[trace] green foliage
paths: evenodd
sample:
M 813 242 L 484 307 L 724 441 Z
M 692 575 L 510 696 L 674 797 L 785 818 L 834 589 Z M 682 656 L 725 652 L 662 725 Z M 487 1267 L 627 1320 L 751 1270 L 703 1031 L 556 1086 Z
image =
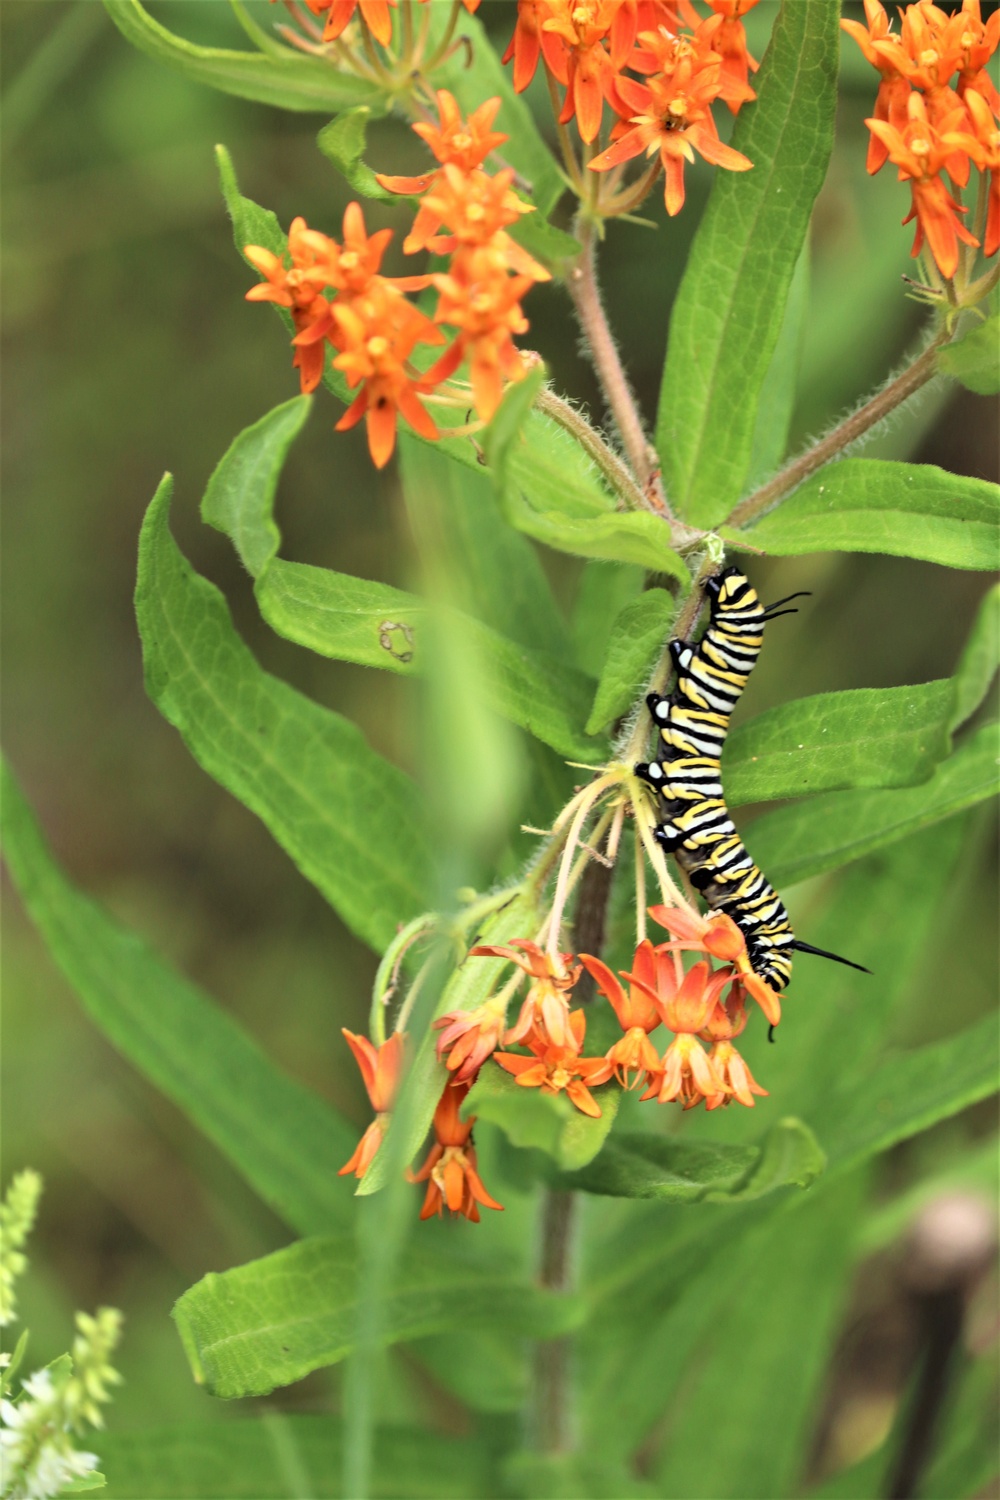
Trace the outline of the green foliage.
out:
M 586 728 L 588 733 L 594 734 L 627 712 L 635 702 L 669 636 L 676 610 L 673 599 L 665 590 L 654 587 L 624 605 L 614 621 L 607 644 L 605 661 Z
M 754 81 L 758 96 L 754 109 L 740 112 L 731 143 L 754 163 L 752 171 L 716 173 L 708 206 L 697 231 L 673 313 L 658 414 L 656 439 L 669 495 L 679 513 L 693 524 L 712 525 L 723 518 L 742 494 L 752 459 L 758 404 L 783 324 L 789 294 L 815 200 L 824 179 L 833 141 L 840 0 L 786 0 L 777 18 L 769 46 Z
M 165 28 L 145 10 L 139 0 L 104 0 L 105 7 L 118 29 L 135 46 L 157 61 L 182 72 L 186 77 L 227 93 L 282 109 L 303 112 L 328 112 L 379 99 L 379 92 L 371 83 L 331 68 L 323 60 L 309 57 L 290 48 L 264 53 L 226 50 L 195 45 Z
M 1000 363 L 997 352 L 1000 345 L 1000 313 L 995 312 L 975 325 L 964 337 L 942 348 L 937 355 L 938 366 L 945 373 L 957 379 L 967 388 L 981 395 L 994 395 L 1000 390 Z
M 722 758 L 727 800 L 735 805 L 837 789 L 907 785 L 927 780 L 949 749 L 948 724 L 955 692 L 950 679 L 907 688 L 854 690 L 822 694 L 775 707 L 731 732 Z
M 319 149 L 343 175 L 352 188 L 366 198 L 388 202 L 398 201 L 398 196 L 379 185 L 373 170 L 363 159 L 366 146 L 366 134 L 368 125 L 373 118 L 378 118 L 379 112 L 367 104 L 340 114 L 320 131 L 316 141 Z
M 823 1170 L 826 1161 L 810 1130 L 800 1120 L 786 1119 L 777 1123 L 764 1139 L 763 1147 L 717 1144 L 707 1141 L 683 1140 L 649 1134 L 616 1135 L 589 1167 L 566 1178 L 564 1185 L 605 1196 L 650 1199 L 671 1203 L 750 1201 L 786 1186 L 808 1187 Z
M 144 943 L 75 889 L 53 859 L 13 778 L 4 766 L 2 800 L 3 856 L 28 910 L 52 954 L 99 1029 L 128 1060 L 188 1116 L 286 1223 L 306 1234 L 342 1223 L 351 1199 L 345 1183 L 335 1175 L 356 1144 L 352 1129 L 315 1095 L 282 1073 L 240 1026 L 194 986 L 170 970 Z
M 912 557 L 960 568 L 994 570 L 1000 558 L 1000 492 L 995 484 L 947 472 L 932 465 L 848 458 L 824 467 L 777 508 L 745 532 L 723 527 L 722 535 L 737 539 L 743 536 L 773 556 L 788 556 L 828 550 L 870 552 Z
M 322 1236 L 298 1242 L 281 1251 L 222 1274 L 211 1273 L 181 1297 L 173 1311 L 194 1375 L 213 1394 L 225 1397 L 260 1395 L 346 1357 L 355 1339 L 357 1301 L 366 1271 L 352 1236 Z M 438 1246 L 432 1249 L 410 1247 L 382 1311 L 382 1339 L 391 1344 L 451 1328 L 505 1327 L 527 1335 L 552 1337 L 566 1332 L 579 1322 L 581 1308 L 573 1299 L 546 1291 Z
M 91 1441 L 111 1475 L 106 1500 L 257 1500 L 338 1500 L 344 1493 L 339 1480 L 343 1450 L 342 1424 L 335 1419 L 270 1411 L 257 1418 L 97 1434 Z M 374 1500 L 463 1500 L 467 1495 L 489 1493 L 488 1457 L 480 1443 L 454 1435 L 436 1436 L 421 1429 L 392 1425 L 379 1434 L 371 1493 Z
M 916 787 L 896 790 L 854 791 L 824 794 L 755 818 L 747 833 L 748 845 L 773 882 L 783 887 L 828 872 L 885 847 L 995 795 L 1000 787 L 997 759 L 998 725 L 987 723 L 938 766 L 930 780 Z
M 409 779 L 373 752 L 353 723 L 315 704 L 260 669 L 233 629 L 222 595 L 188 565 L 171 537 L 168 522 L 172 483 L 167 476 L 152 501 L 143 527 L 135 607 L 143 642 L 147 690 L 168 721 L 174 724 L 203 768 L 259 816 L 302 871 L 316 885 L 357 935 L 379 949 L 387 944 L 398 920 L 411 917 L 425 907 L 430 854 Z
M 621 1095 L 615 1085 L 599 1087 L 592 1092 L 602 1111 L 600 1118 L 592 1118 L 579 1111 L 563 1093 L 552 1095 L 535 1088 L 522 1088 L 515 1078 L 497 1065 L 490 1065 L 482 1070 L 463 1107 L 464 1117 L 472 1115 L 498 1125 L 515 1147 L 543 1150 L 562 1170 L 570 1172 L 584 1166 L 601 1152 L 616 1117 Z
M 975 622 L 956 669 L 954 705 L 950 726 L 953 731 L 963 725 L 981 705 L 1000 666 L 1000 584 L 996 584 L 983 598 Z

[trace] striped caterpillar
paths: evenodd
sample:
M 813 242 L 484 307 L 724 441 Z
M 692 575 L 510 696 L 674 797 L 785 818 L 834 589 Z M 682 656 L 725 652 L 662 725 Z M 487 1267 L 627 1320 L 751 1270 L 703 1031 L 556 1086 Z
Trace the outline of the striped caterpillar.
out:
M 663 746 L 660 758 L 635 767 L 636 773 L 658 792 L 664 820 L 653 830 L 658 843 L 676 859 L 711 909 L 728 913 L 743 932 L 751 969 L 772 988 L 782 991 L 790 981 L 793 951 L 813 953 L 862 970 L 862 965 L 796 940 L 784 903 L 744 847 L 725 804 L 721 776 L 721 756 L 732 713 L 761 649 L 765 621 L 794 611 L 783 609 L 797 593 L 764 608 L 747 578 L 732 568 L 707 582 L 711 621 L 695 647 L 676 640 L 669 644 L 678 680 L 670 697 L 649 693 L 647 701 Z

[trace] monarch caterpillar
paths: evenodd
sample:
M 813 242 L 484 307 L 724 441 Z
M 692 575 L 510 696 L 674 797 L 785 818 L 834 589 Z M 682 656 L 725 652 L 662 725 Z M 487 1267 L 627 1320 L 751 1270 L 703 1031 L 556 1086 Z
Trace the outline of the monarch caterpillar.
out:
M 636 773 L 658 792 L 665 817 L 653 831 L 659 844 L 675 858 L 711 908 L 729 914 L 743 932 L 751 969 L 774 989 L 783 990 L 790 981 L 793 951 L 813 953 L 870 973 L 859 964 L 796 939 L 783 902 L 744 847 L 725 804 L 721 775 L 721 756 L 732 713 L 761 649 L 765 622 L 795 610 L 783 609 L 798 593 L 764 607 L 747 578 L 732 568 L 707 582 L 711 621 L 697 646 L 674 640 L 669 648 L 678 677 L 671 697 L 650 693 L 647 702 L 664 748 L 661 758 L 635 767 Z

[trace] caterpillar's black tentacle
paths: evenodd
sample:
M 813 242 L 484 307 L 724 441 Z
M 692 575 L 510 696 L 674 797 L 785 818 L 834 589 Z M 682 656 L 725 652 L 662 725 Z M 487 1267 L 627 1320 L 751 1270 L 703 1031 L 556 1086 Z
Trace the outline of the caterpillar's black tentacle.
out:
M 850 967 L 868 974 L 874 972 L 866 967 L 837 954 L 816 947 L 795 939 L 790 946 L 797 951 L 823 957 Z
M 811 597 L 811 591 L 798 591 L 773 602 L 764 608 L 764 614 L 765 618 L 771 617 L 774 611 L 791 602 L 793 599 L 801 597 Z
M 731 820 L 724 799 L 721 776 L 721 756 L 732 713 L 760 652 L 765 621 L 796 611 L 780 608 L 808 591 L 792 594 L 764 608 L 746 577 L 734 568 L 710 578 L 706 586 L 710 609 L 710 622 L 696 646 L 673 640 L 668 646 L 678 677 L 670 697 L 649 693 L 647 702 L 662 743 L 661 758 L 635 767 L 635 773 L 658 792 L 664 817 L 653 833 L 660 846 L 672 853 L 711 909 L 728 913 L 742 930 L 752 971 L 776 990 L 784 990 L 791 976 L 793 951 L 815 953 L 869 973 L 862 966 L 798 941 L 779 896 L 747 852 Z
M 788 615 L 799 612 L 796 608 L 780 610 L 773 613 L 768 613 L 764 618 L 768 621 L 776 619 L 786 615 Z

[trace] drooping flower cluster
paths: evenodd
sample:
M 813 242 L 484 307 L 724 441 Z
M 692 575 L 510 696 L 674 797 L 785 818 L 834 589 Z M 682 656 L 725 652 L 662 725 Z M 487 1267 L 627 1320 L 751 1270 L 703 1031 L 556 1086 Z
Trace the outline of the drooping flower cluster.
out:
M 865 121 L 871 134 L 867 164 L 869 173 L 878 172 L 888 159 L 897 167 L 899 180 L 910 182 L 912 203 L 904 223 L 917 220 L 912 255 L 918 255 L 926 242 L 943 277 L 953 279 L 959 264 L 959 242 L 978 247 L 980 240 L 963 222 L 967 209 L 957 195 L 968 184 L 971 163 L 989 176 L 986 225 L 976 227 L 987 257 L 1000 249 L 1000 134 L 997 127 L 1000 97 L 985 67 L 1000 41 L 1000 11 L 983 21 L 979 0 L 964 0 L 961 9 L 949 14 L 929 0 L 918 0 L 902 9 L 900 31 L 895 34 L 881 0 L 864 0 L 867 25 L 844 19 L 840 25 L 852 36 L 881 77 L 873 116 Z M 942 172 L 950 179 L 951 191 L 942 179 Z
M 505 382 L 519 379 L 526 372 L 512 339 L 529 328 L 520 302 L 534 283 L 550 279 L 549 273 L 511 238 L 506 229 L 533 208 L 514 193 L 510 168 L 491 176 L 481 167 L 485 157 L 508 137 L 490 129 L 501 101 L 487 100 L 465 122 L 452 95 L 438 92 L 440 123 L 414 125 L 441 165 L 435 172 L 416 178 L 384 176 L 378 180 L 392 192 L 421 196 L 420 210 L 402 248 L 407 255 L 426 250 L 451 257 L 446 273 L 387 278 L 379 270 L 392 230 L 367 234 L 360 204 L 350 203 L 344 217 L 342 243 L 308 227 L 301 217 L 292 221 L 285 258 L 261 246 L 247 245 L 244 253 L 266 280 L 246 293 L 249 301 L 270 301 L 289 311 L 295 328 L 293 344 L 303 392 L 314 390 L 323 376 L 328 352 L 356 396 L 336 426 L 343 431 L 365 419 L 370 452 L 377 467 L 384 467 L 393 452 L 399 415 L 424 438 L 437 439 L 439 430 L 423 401 L 468 361 L 473 405 L 482 421 L 489 421 L 501 399 Z M 420 372 L 417 353 L 419 346 L 448 344 L 444 329 L 453 330 L 452 342 L 435 364 Z M 405 294 L 432 287 L 439 293 L 433 318 L 419 309 Z
M 384 47 L 388 48 L 392 42 L 392 17 L 391 10 L 396 8 L 397 0 L 305 0 L 308 10 L 318 17 L 325 17 L 322 40 L 328 42 L 338 39 L 356 16 L 362 27 Z M 467 12 L 474 13 L 478 8 L 481 0 L 461 0 Z M 430 0 L 421 0 L 424 5 Z
M 611 144 L 586 163 L 591 171 L 604 173 L 644 154 L 655 162 L 636 193 L 604 198 L 603 212 L 623 212 L 641 200 L 661 166 L 665 176 L 665 202 L 670 215 L 678 213 L 684 202 L 684 162 L 694 162 L 695 152 L 714 164 L 742 172 L 753 165 L 746 157 L 720 141 L 711 106 L 719 99 L 734 113 L 755 95 L 748 78 L 758 65 L 749 53 L 742 17 L 758 0 L 707 0 L 711 14 L 701 17 L 690 0 L 519 0 L 517 27 L 503 60 L 514 59 L 514 88 L 521 92 L 530 83 L 541 60 L 553 89 L 560 84 L 565 91 L 558 121 L 563 127 L 575 118 L 581 140 L 590 148 L 601 133 L 606 103 L 615 117 L 610 132 Z

